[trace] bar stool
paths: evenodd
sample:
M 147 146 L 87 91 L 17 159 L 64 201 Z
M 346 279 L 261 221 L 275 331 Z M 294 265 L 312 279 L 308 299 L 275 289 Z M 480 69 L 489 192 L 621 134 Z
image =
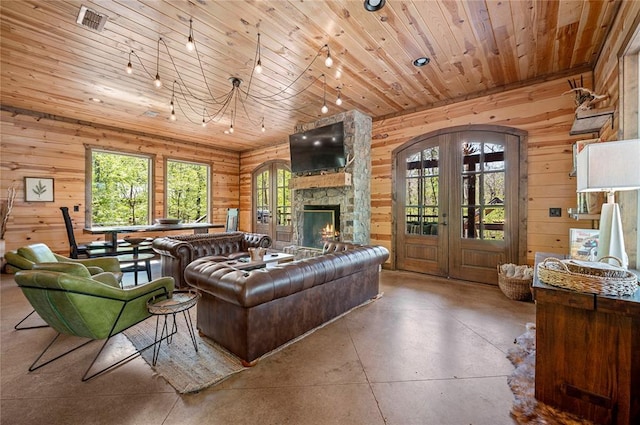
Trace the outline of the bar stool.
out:
M 132 247 L 132 254 L 122 254 L 117 256 L 118 261 L 121 263 L 132 263 L 132 266 L 122 267 L 121 272 L 134 272 L 134 283 L 136 287 L 138 284 L 138 271 L 146 271 L 148 281 L 152 281 L 150 260 L 153 259 L 155 255 L 151 253 L 139 253 L 140 245 L 149 244 L 151 240 L 150 238 L 134 237 L 124 237 L 124 241 Z M 145 265 L 140 265 L 139 263 L 143 263 Z

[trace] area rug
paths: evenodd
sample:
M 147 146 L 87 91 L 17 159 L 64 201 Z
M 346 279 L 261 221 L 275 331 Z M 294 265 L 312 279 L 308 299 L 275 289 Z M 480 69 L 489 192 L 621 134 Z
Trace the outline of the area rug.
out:
M 238 358 L 211 340 L 205 337 L 200 337 L 196 330 L 197 353 L 195 350 L 188 331 L 182 314 L 177 314 L 178 332 L 173 336 L 170 345 L 165 341 L 161 342 L 156 366 L 152 366 L 153 347 L 143 351 L 142 358 L 154 369 L 155 373 L 163 377 L 180 393 L 196 392 L 202 389 L 219 383 L 236 373 L 245 369 Z M 156 326 L 156 318 L 152 317 L 123 332 L 137 349 L 148 346 L 154 342 Z M 194 326 L 196 322 L 195 307 L 191 314 Z M 162 326 L 162 317 L 159 324 Z
M 218 384 L 231 376 L 247 368 L 241 364 L 240 359 L 213 341 L 205 337 L 200 337 L 196 330 L 197 353 L 194 348 L 182 314 L 176 316 L 178 323 L 178 333 L 174 335 L 170 344 L 162 343 L 157 360 L 156 366 L 152 366 L 153 348 L 149 348 L 142 353 L 142 357 L 154 370 L 157 374 L 163 377 L 180 393 L 187 393 L 196 392 L 208 387 Z M 137 349 L 147 346 L 154 341 L 156 325 L 156 319 L 152 317 L 123 332 Z M 367 305 L 383 296 L 382 292 L 378 296 L 357 306 L 290 341 L 259 358 L 258 363 L 267 357 L 272 355 L 299 341 L 318 330 L 340 319 L 354 310 Z M 193 323 L 196 323 L 197 307 L 190 310 Z
M 508 383 L 514 395 L 515 399 L 511 412 L 512 417 L 520 424 L 548 425 L 593 425 L 593 423 L 566 412 L 561 411 L 535 399 L 535 375 L 536 337 L 535 323 L 526 323 L 526 332 L 514 340 L 516 346 L 508 351 L 507 357 L 515 367 L 513 374 L 508 379 Z

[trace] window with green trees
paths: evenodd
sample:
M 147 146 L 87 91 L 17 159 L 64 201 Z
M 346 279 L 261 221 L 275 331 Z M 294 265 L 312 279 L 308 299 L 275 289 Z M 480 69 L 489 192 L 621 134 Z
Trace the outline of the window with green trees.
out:
M 91 149 L 91 224 L 95 226 L 134 225 L 150 224 L 150 207 L 151 157 L 142 155 L 124 154 L 101 150 Z
M 209 183 L 210 167 L 205 164 L 194 163 L 175 160 L 166 160 L 166 203 L 167 217 L 180 219 L 184 223 L 190 223 L 202 221 L 207 221 L 207 217 L 209 209 Z

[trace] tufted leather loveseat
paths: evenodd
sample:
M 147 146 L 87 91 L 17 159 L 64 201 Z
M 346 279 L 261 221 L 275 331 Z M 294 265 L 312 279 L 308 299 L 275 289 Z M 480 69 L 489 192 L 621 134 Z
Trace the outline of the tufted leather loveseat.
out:
M 326 248 L 325 254 L 292 262 L 279 264 L 273 267 L 248 271 L 238 270 L 208 257 L 197 259 L 186 267 L 184 276 L 187 283 L 203 294 L 198 303 L 197 325 L 200 332 L 238 356 L 247 365 L 252 365 L 259 357 L 314 328 L 377 296 L 379 291 L 379 274 L 381 266 L 389 257 L 388 249 L 380 246 L 366 246 L 338 243 L 330 243 Z
M 271 238 L 267 235 L 254 233 L 236 232 L 228 233 L 198 234 L 180 235 L 157 238 L 153 241 L 153 250 L 159 254 L 161 259 L 162 276 L 170 276 L 174 277 L 176 288 L 183 288 L 188 287 L 183 277 L 186 266 L 196 259 L 207 256 L 213 261 L 225 261 L 249 256 L 248 248 L 253 247 L 267 248 L 271 246 Z

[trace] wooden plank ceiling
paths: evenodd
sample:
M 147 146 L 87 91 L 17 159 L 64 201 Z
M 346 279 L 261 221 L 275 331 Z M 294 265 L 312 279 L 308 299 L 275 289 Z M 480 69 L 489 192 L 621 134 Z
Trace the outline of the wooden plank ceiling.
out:
M 111 0 L 2 0 L 1 5 L 1 102 L 4 109 L 26 110 L 239 151 L 285 142 L 297 123 L 314 121 L 323 115 L 320 110 L 325 97 L 329 115 L 355 108 L 377 119 L 468 98 L 542 79 L 593 68 L 621 1 L 556 1 L 528 0 L 445 1 L 441 0 L 401 1 L 389 0 L 379 12 L 366 12 L 362 0 L 313 1 Z M 93 30 L 76 22 L 81 6 L 108 17 L 102 31 Z M 196 49 L 190 53 L 186 48 L 191 18 Z M 252 73 L 257 60 L 258 33 L 262 74 Z M 237 96 L 232 92 L 231 77 L 242 79 Z M 432 61 L 418 68 L 411 63 L 423 55 Z M 328 69 L 324 63 L 328 45 L 334 64 Z M 172 95 L 176 109 L 176 121 L 169 120 Z M 164 84 L 159 90 L 153 85 L 156 72 Z M 131 56 L 132 75 L 125 73 Z M 343 103 L 337 107 L 338 87 Z M 233 119 L 234 133 L 228 133 Z

